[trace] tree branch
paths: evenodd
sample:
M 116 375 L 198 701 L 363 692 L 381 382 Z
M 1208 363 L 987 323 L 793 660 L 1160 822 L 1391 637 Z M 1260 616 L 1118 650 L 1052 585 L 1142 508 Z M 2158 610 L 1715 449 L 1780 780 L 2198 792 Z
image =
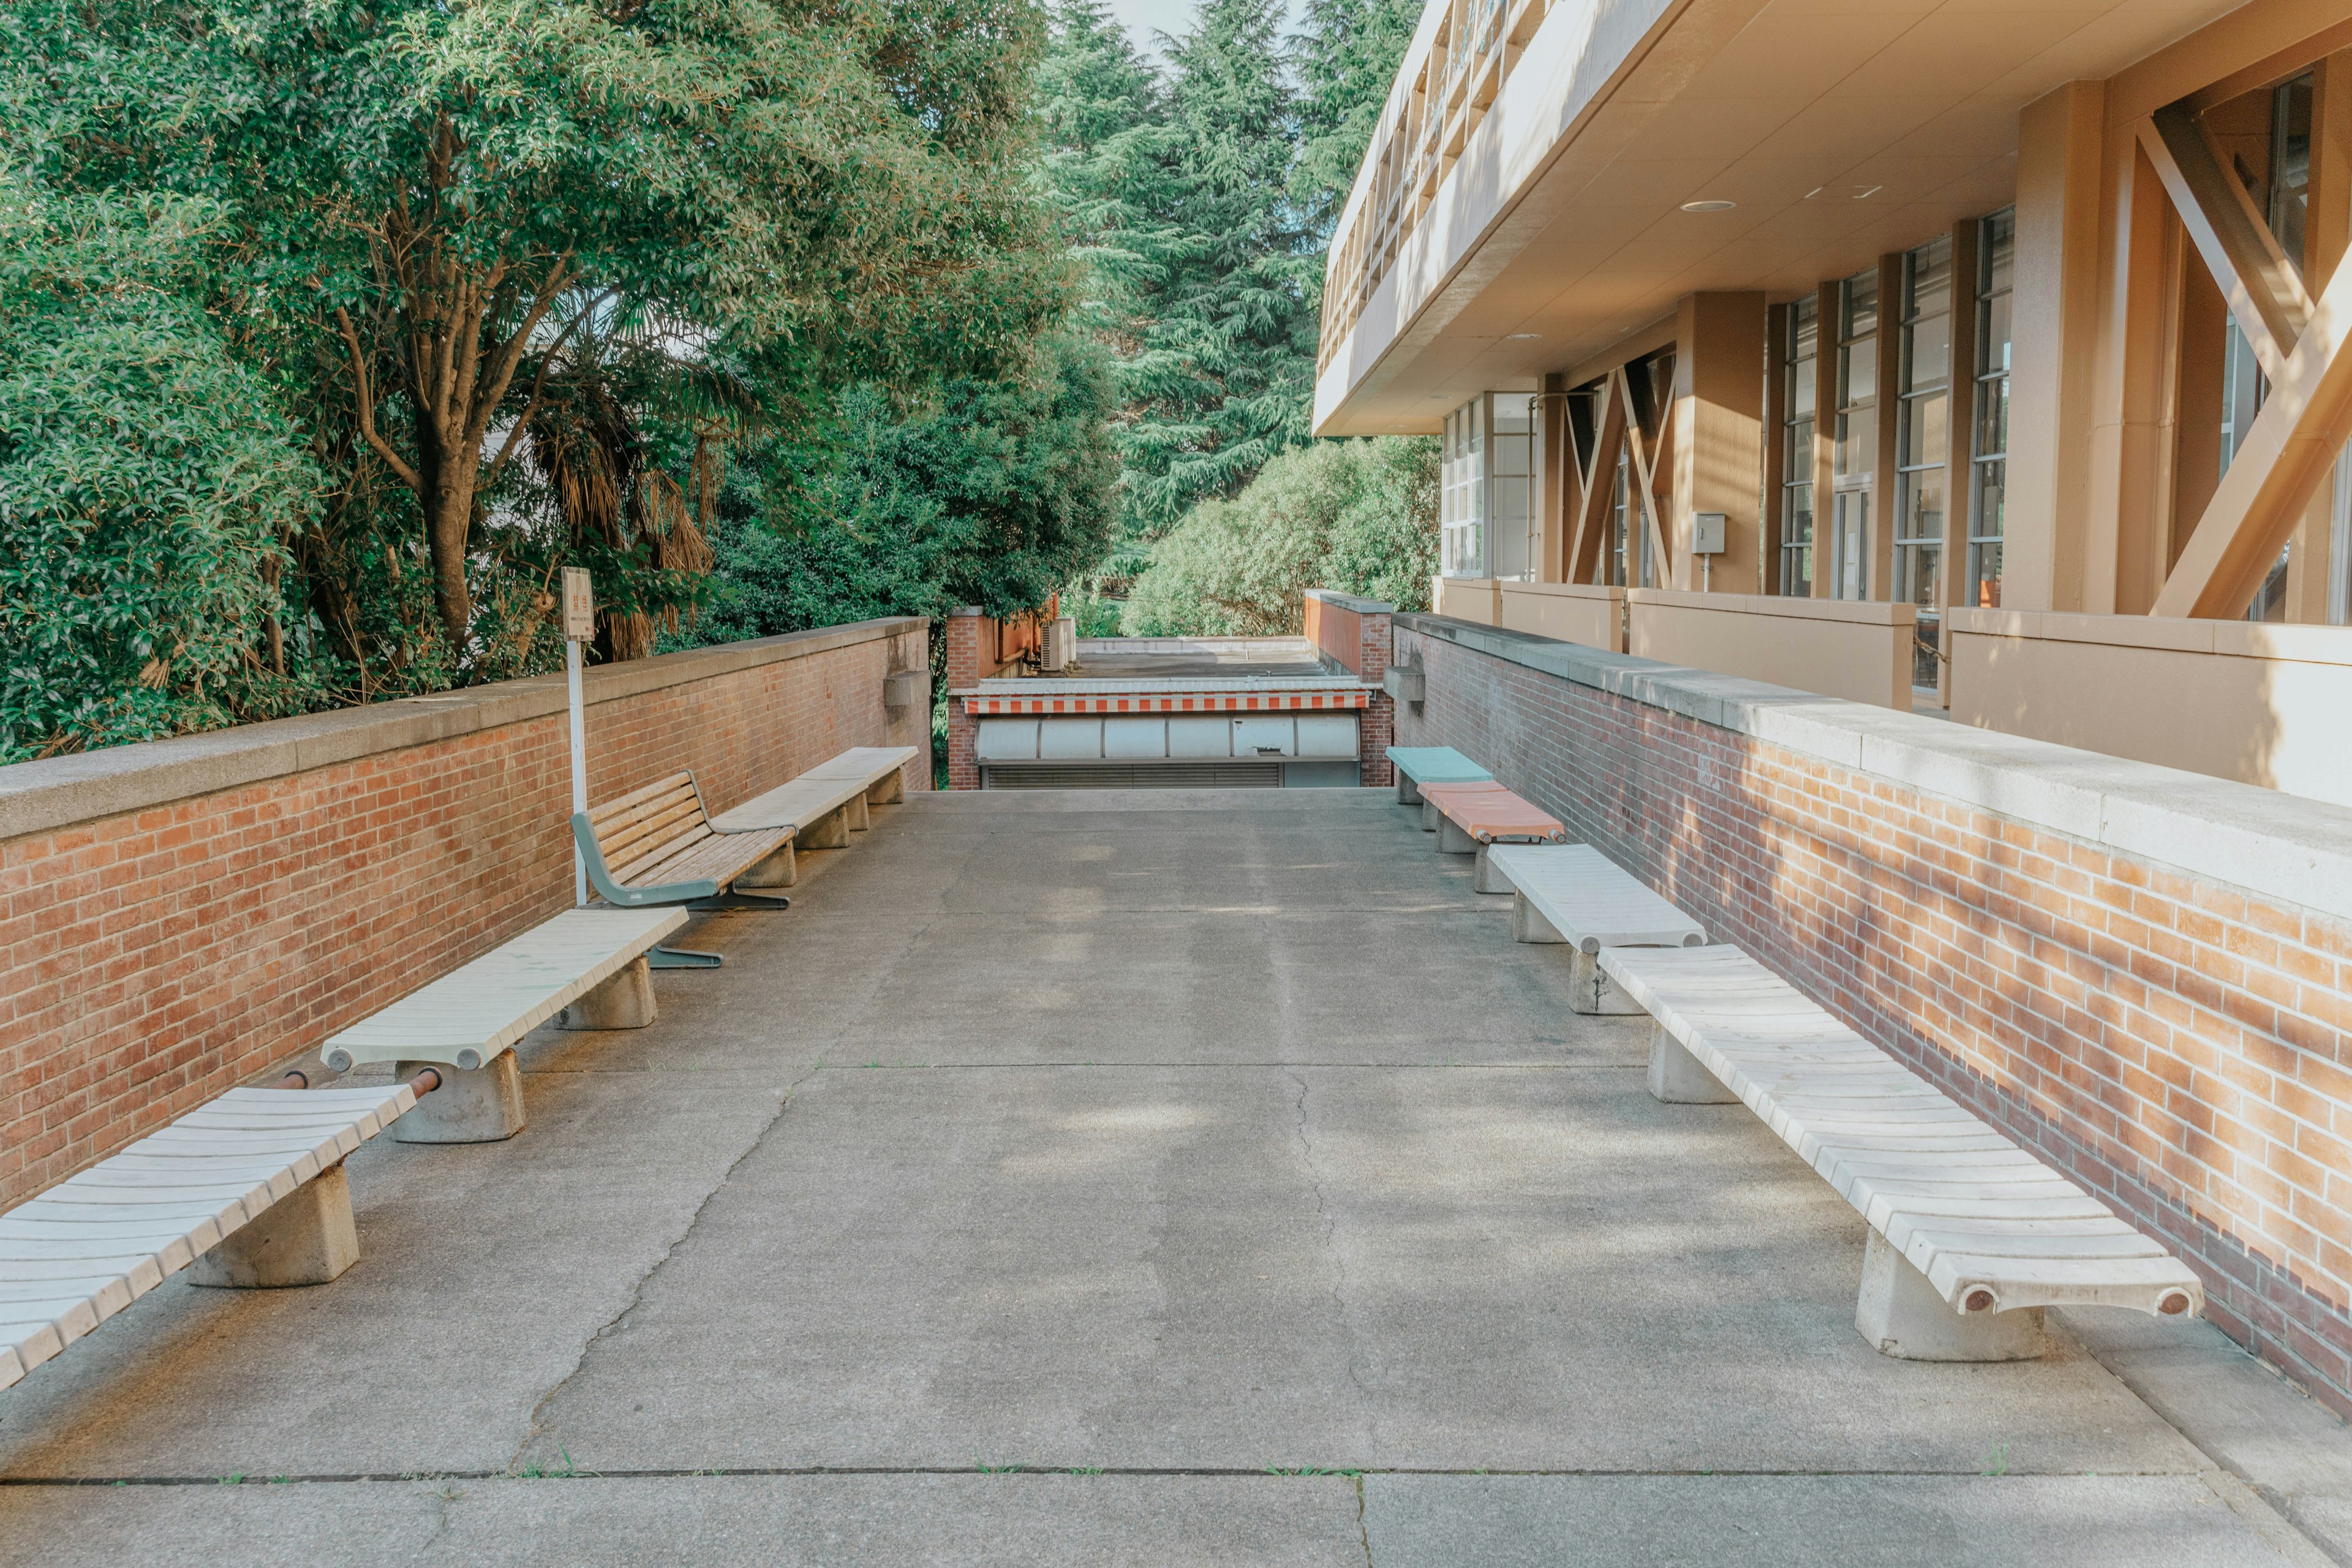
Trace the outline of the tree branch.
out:
M 368 445 L 407 486 L 421 495 L 424 488 L 416 470 L 398 456 L 378 433 L 373 421 L 372 385 L 361 344 L 345 308 L 338 306 L 335 312 L 339 329 L 348 347 L 355 377 L 358 420 L 361 434 Z
M 514 452 L 520 438 L 541 404 L 545 379 L 555 356 L 577 327 L 615 291 L 608 289 L 593 297 L 566 325 L 554 342 L 548 346 L 534 376 L 525 407 L 512 426 L 499 452 L 484 476 L 482 486 L 486 489 L 496 479 Z

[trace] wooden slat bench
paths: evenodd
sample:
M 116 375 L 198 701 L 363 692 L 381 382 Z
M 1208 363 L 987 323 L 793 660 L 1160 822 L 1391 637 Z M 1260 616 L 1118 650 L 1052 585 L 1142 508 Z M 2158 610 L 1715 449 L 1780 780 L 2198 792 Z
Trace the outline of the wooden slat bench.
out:
M 1571 1006 L 1579 1013 L 1630 1015 L 1645 1011 L 1610 979 L 1598 956 L 1609 947 L 1677 948 L 1700 945 L 1706 939 L 1702 926 L 1589 846 L 1503 845 L 1487 851 L 1492 875 L 1513 890 L 1512 929 L 1515 939 L 1524 942 L 1563 943 L 1571 946 Z
M 572 818 L 573 832 L 593 889 L 608 904 L 624 910 L 680 905 L 696 910 L 782 909 L 790 903 L 786 895 L 751 891 L 791 880 L 791 828 L 723 829 L 713 824 L 690 772 L 674 773 Z M 718 954 L 664 948 L 651 955 L 654 967 L 717 967 L 721 961 Z
M 482 1142 L 511 1137 L 524 1126 L 520 1068 L 511 1047 L 551 1018 L 574 1030 L 642 1027 L 656 1020 L 649 962 L 662 938 L 688 922 L 687 910 L 673 906 L 640 910 L 571 909 L 330 1037 L 320 1052 L 328 1068 L 342 1073 L 362 1063 L 392 1061 L 400 1079 L 428 1064 L 444 1069 L 445 1085 L 395 1131 L 395 1139 L 410 1142 Z
M 1428 784 L 1491 781 L 1490 773 L 1451 747 L 1391 747 L 1384 753 L 1395 772 L 1398 803 L 1407 805 L 1422 803 L 1421 785 Z M 1423 828 L 1433 828 L 1435 823 L 1425 815 Z
M 1499 882 L 1490 870 L 1489 849 L 1495 845 L 1562 843 L 1568 836 L 1563 823 L 1504 786 L 1492 783 L 1428 784 L 1423 787 L 1423 803 L 1439 813 L 1438 852 L 1476 856 L 1476 890 L 1508 893 L 1514 890 L 1507 882 Z
M 1734 947 L 1678 949 L 1602 948 L 1600 960 L 1615 982 L 1655 1019 L 1650 1068 L 1651 1092 L 1666 1103 L 1742 1101 L 1864 1216 L 1871 1229 L 1855 1321 L 1864 1336 L 1885 1354 L 1925 1360 L 2013 1360 L 2042 1353 L 2042 1308 L 2051 1305 L 2109 1305 L 2174 1317 L 2202 1310 L 2199 1279 L 2162 1247 Z
M 791 835 L 791 846 L 771 864 L 761 868 L 761 886 L 790 886 L 796 879 L 793 853 L 799 849 L 846 848 L 851 832 L 869 829 L 871 805 L 900 803 L 904 798 L 904 766 L 919 754 L 913 747 L 860 747 L 845 751 L 809 770 L 793 780 L 719 815 L 712 823 L 721 832 L 742 833 L 782 830 Z
M 238 1088 L 0 1216 L 0 1387 L 5 1387 L 184 1268 L 202 1285 L 262 1287 L 322 1283 L 344 1271 L 358 1255 L 343 1159 L 363 1142 L 412 1111 L 419 1101 L 407 1083 L 314 1090 Z

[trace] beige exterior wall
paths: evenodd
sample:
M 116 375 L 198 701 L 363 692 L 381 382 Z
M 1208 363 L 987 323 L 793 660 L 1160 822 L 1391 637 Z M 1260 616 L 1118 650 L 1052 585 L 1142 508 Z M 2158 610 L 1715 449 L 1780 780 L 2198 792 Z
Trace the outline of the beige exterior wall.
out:
M 1909 652 L 1916 612 L 1906 605 L 1635 589 L 1624 592 L 1628 606 L 1628 654 L 1906 711 L 1910 710 Z
M 1623 589 L 1612 587 L 1550 583 L 1505 582 L 1499 584 L 1500 626 L 1506 629 L 1521 631 L 1612 652 L 1623 652 Z
M 1964 610 L 1950 616 L 1952 719 L 1963 723 L 2267 787 L 2336 804 L 2352 805 L 2352 628 L 2204 620 Z
M 1491 578 L 1449 578 L 1441 576 L 1433 580 L 1432 605 L 1436 614 L 1490 626 L 1500 625 L 1499 584 Z

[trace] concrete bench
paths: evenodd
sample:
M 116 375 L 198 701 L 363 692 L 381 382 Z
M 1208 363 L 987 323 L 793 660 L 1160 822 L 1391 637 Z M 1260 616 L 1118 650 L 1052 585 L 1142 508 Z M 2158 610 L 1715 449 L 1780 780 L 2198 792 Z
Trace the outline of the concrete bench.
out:
M 1391 746 L 1384 752 L 1395 772 L 1398 803 L 1407 805 L 1422 804 L 1421 784 L 1438 783 L 1490 782 L 1492 774 L 1450 746 L 1410 748 Z M 1425 813 L 1423 828 L 1433 829 L 1434 820 Z
M 238 1088 L 0 1216 L 0 1387 L 7 1386 L 182 1268 L 200 1286 L 272 1287 L 324 1283 L 357 1260 L 357 1239 L 342 1160 L 363 1142 L 412 1111 L 418 1102 L 409 1084 L 316 1090 Z
M 1615 982 L 1655 1019 L 1649 1071 L 1652 1094 L 1665 1103 L 1743 1102 L 1863 1215 L 1871 1228 L 1855 1320 L 1862 1334 L 1885 1354 L 1910 1359 L 1960 1361 L 2024 1360 L 2043 1353 L 2042 1309 L 2050 1305 L 2114 1305 L 2171 1317 L 2201 1310 L 2202 1288 L 2191 1270 L 2066 1178 L 1889 1057 L 1738 949 L 1717 945 L 1685 950 L 1603 948 L 1600 960 Z
M 1627 873 L 1592 847 L 1504 845 L 1487 851 L 1491 877 L 1513 892 L 1512 929 L 1515 939 L 1523 942 L 1560 943 L 1571 946 L 1571 1007 L 1580 1014 L 1635 1015 L 1645 1010 L 1612 980 L 1598 958 L 1604 949 L 1615 947 L 1678 948 L 1697 946 L 1706 941 L 1703 929 L 1681 910 Z
M 900 803 L 904 798 L 904 766 L 919 754 L 913 747 L 862 747 L 846 750 L 782 785 L 719 815 L 711 825 L 723 834 L 784 830 L 791 842 L 770 864 L 761 867 L 759 886 L 792 886 L 796 879 L 795 849 L 846 848 L 851 832 L 869 829 L 871 805 Z
M 687 923 L 687 910 L 674 906 L 642 910 L 569 910 L 329 1038 L 320 1054 L 329 1068 L 342 1073 L 362 1063 L 393 1061 L 401 1079 L 427 1065 L 442 1068 L 445 1084 L 394 1131 L 398 1142 L 439 1143 L 498 1141 L 513 1136 L 524 1127 L 520 1070 L 511 1047 L 551 1018 L 568 1028 L 594 1030 L 646 1026 L 656 1017 L 649 970 L 661 938 Z
M 1567 836 L 1564 824 L 1504 786 L 1492 783 L 1430 784 L 1423 787 L 1424 805 L 1439 814 L 1437 849 L 1442 853 L 1472 854 L 1477 856 L 1475 887 L 1482 891 L 1512 892 L 1510 886 L 1490 887 L 1489 851 L 1494 845 L 1563 843 Z

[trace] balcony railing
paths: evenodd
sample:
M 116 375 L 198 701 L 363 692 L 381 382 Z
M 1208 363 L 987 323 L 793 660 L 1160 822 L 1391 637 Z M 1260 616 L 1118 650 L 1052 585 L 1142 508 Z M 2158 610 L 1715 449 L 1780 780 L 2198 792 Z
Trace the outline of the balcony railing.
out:
M 1496 97 L 1525 46 L 1557 0 L 1432 0 L 1444 8 L 1427 50 L 1409 57 L 1398 78 L 1410 88 L 1394 95 L 1370 147 L 1359 180 L 1359 199 L 1352 201 L 1333 239 L 1322 310 L 1318 372 L 1325 367 L 1388 272 L 1466 143 Z

